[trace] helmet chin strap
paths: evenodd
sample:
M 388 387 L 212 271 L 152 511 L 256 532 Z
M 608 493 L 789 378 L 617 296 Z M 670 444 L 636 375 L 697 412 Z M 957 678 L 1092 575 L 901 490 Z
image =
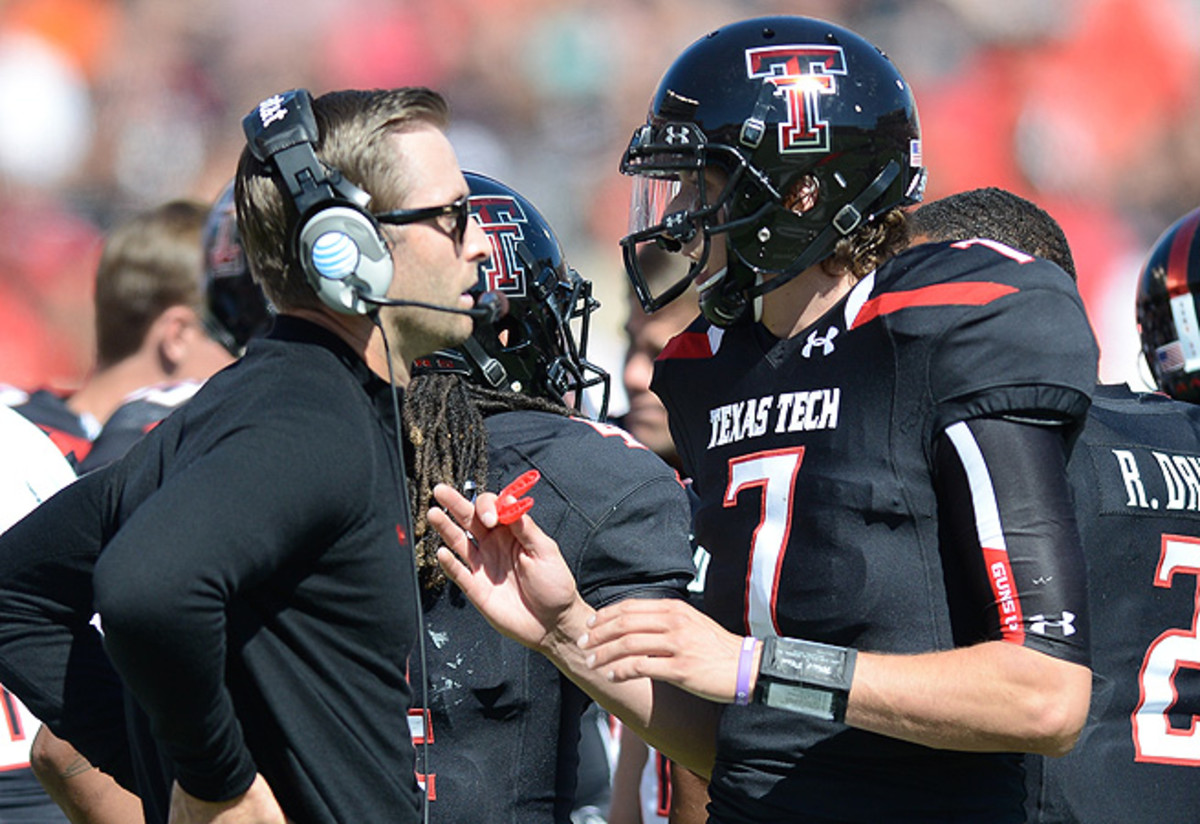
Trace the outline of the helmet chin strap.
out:
M 899 174 L 899 164 L 892 159 L 874 180 L 851 202 L 843 206 L 789 268 L 766 281 L 763 276 L 768 273 L 751 264 L 739 255 L 739 259 L 756 274 L 756 285 L 745 292 L 745 298 L 754 300 L 760 306 L 759 298 L 764 295 L 782 286 L 825 257 L 828 250 L 836 240 L 849 234 L 862 223 L 864 210 L 887 189 Z M 760 314 L 761 308 L 755 313 Z

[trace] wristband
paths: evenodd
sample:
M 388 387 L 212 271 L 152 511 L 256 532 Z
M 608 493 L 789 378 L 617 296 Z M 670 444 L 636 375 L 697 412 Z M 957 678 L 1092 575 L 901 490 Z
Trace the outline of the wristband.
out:
M 743 706 L 748 705 L 751 699 L 750 682 L 754 653 L 759 639 L 752 636 L 743 637 L 738 663 L 736 686 L 734 701 L 736 705 Z
M 830 721 L 843 723 L 856 661 L 855 649 L 787 638 L 768 637 L 765 641 L 759 669 L 756 696 L 760 703 Z

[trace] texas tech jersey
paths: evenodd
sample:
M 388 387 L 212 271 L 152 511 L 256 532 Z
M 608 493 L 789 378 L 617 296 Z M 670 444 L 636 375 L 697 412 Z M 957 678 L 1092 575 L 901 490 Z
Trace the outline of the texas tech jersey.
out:
M 430 671 L 430 713 L 428 726 L 413 719 L 419 772 L 428 772 L 433 821 L 518 824 L 568 822 L 574 793 L 580 718 L 588 699 L 545 658 L 496 633 L 457 589 L 448 584 L 432 604 L 426 601 L 427 658 Z M 683 597 L 694 572 L 689 536 L 689 506 L 676 472 L 625 432 L 614 426 L 540 412 L 520 411 L 489 416 L 489 489 L 498 490 L 531 467 L 540 470 L 541 479 L 528 495 L 535 501 L 531 514 L 549 535 L 557 540 L 585 600 L 595 608 L 628 597 Z M 423 768 L 422 730 L 428 737 L 429 768 Z M 413 684 L 420 683 L 419 660 L 412 656 Z
M 1069 604 L 1048 595 L 1037 564 L 978 564 L 1006 573 L 987 581 L 958 581 L 944 566 L 932 457 L 938 436 L 958 421 L 1009 414 L 1077 423 L 1084 414 L 1096 372 L 1096 349 L 1075 285 L 1056 267 L 990 241 L 916 246 L 863 279 L 821 319 L 790 339 L 776 340 L 758 323 L 719 329 L 700 318 L 659 355 L 653 387 L 667 405 L 673 437 L 700 501 L 695 523 L 696 538 L 711 554 L 704 608 L 732 633 L 801 638 L 877 652 L 914 653 L 953 648 L 964 631 L 952 621 L 949 592 L 986 592 L 973 614 L 991 616 L 988 634 L 973 639 L 1003 638 L 1084 664 L 1088 652 L 1065 615 L 1086 616 L 1081 557 Z M 1021 821 L 1023 785 L 1019 756 L 939 751 L 754 703 L 726 707 L 721 720 L 709 811 L 719 822 L 820 821 L 931 821 L 951 810 L 955 821 Z M 1012 606 L 1025 618 L 1012 627 L 999 617 Z M 1053 618 L 1032 626 L 1038 614 Z
M 88 455 L 78 465 L 81 474 L 97 469 L 119 458 L 147 432 L 194 395 L 203 383 L 196 381 L 184 381 L 175 383 L 143 388 L 129 395 L 122 404 L 109 418 L 96 438 Z
M 90 451 L 93 440 L 100 430 L 100 423 L 90 416 L 80 416 L 67 407 L 66 398 L 43 388 L 32 393 L 23 402 L 11 404 L 13 408 L 44 431 L 73 466 L 77 467 Z
M 1155 394 L 1134 395 L 1124 387 L 1099 387 L 1085 428 L 1069 464 L 1088 566 L 1093 644 L 1093 695 L 1088 723 L 1073 751 L 1063 758 L 1029 758 L 1031 823 L 1120 821 L 1124 823 L 1191 824 L 1200 814 L 1200 733 L 1195 725 L 1200 714 L 1200 641 L 1197 636 L 1200 584 L 1200 408 Z

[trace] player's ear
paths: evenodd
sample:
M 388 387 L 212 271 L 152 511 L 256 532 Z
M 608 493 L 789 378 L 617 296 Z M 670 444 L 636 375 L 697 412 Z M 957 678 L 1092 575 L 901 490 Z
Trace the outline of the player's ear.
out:
M 148 332 L 153 338 L 163 372 L 169 374 L 175 372 L 187 356 L 196 336 L 204 334 L 200 320 L 196 312 L 187 306 L 175 305 L 164 310 L 154 322 Z

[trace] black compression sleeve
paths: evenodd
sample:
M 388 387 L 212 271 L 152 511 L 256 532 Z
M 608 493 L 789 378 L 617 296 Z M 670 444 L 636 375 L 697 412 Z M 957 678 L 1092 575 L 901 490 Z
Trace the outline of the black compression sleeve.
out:
M 934 455 L 940 526 L 940 548 L 956 644 L 963 645 L 993 638 L 1014 642 L 1075 663 L 1089 664 L 1085 566 L 1066 473 L 1067 447 L 1063 427 L 984 417 L 951 425 L 936 440 Z

